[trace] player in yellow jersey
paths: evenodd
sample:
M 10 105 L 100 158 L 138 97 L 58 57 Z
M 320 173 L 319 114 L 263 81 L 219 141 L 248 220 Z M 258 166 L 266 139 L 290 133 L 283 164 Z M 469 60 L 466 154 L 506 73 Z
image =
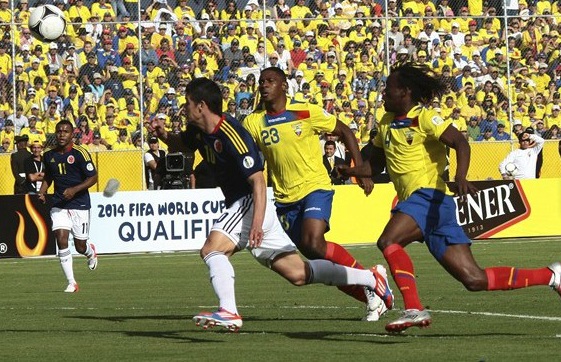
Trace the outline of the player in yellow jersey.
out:
M 415 241 L 424 241 L 431 253 L 451 276 L 459 281 L 470 291 L 517 289 L 537 285 L 549 285 L 561 295 L 561 262 L 539 269 L 522 269 L 511 267 L 494 267 L 483 269 L 479 267 L 472 254 L 470 247 L 471 242 L 458 223 L 456 217 L 456 206 L 442 177 L 446 166 L 446 146 L 455 149 L 457 165 L 455 192 L 462 197 L 476 194 L 477 190 L 466 178 L 470 157 L 470 147 L 465 138 L 452 124 L 450 120 L 445 121 L 433 110 L 423 105 L 444 92 L 445 86 L 439 79 L 431 76 L 422 69 L 410 64 L 406 64 L 393 70 L 387 80 L 387 85 L 383 96 L 386 113 L 380 121 L 379 131 L 374 140 L 374 150 L 369 163 L 364 163 L 362 168 L 339 169 L 346 176 L 369 175 L 385 164 L 400 200 L 392 212 L 392 216 L 377 243 L 389 265 L 393 277 L 404 299 L 405 309 L 402 317 L 385 325 L 388 332 L 400 332 L 412 326 L 425 327 L 431 323 L 431 316 L 421 303 L 417 291 L 413 263 L 403 248 Z
M 264 107 L 247 116 L 243 123 L 256 142 L 264 156 L 272 179 L 278 215 L 285 230 L 301 252 L 309 259 L 325 259 L 345 266 L 362 268 L 354 258 L 342 246 L 325 240 L 324 233 L 328 231 L 333 195 L 330 179 L 324 167 L 318 135 L 322 132 L 329 132 L 339 136 L 346 146 L 357 166 L 362 163 L 356 139 L 348 127 L 318 106 L 307 103 L 300 103 L 286 97 L 288 86 L 285 73 L 278 68 L 271 67 L 262 70 L 259 81 L 259 89 Z M 385 290 L 378 290 L 377 294 L 383 299 L 387 308 L 392 308 L 393 296 L 389 287 L 383 283 Z M 359 300 L 367 302 L 364 291 L 358 288 L 347 288 L 339 288 Z M 370 296 L 366 320 L 377 320 L 381 312 L 371 311 L 377 299 Z M 367 195 L 371 193 L 373 186 L 370 177 L 359 180 Z

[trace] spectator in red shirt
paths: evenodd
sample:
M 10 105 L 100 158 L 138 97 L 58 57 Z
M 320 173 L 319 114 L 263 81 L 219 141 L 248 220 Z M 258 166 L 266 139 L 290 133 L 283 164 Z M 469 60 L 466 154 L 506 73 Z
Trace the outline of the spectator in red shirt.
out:
M 297 69 L 300 64 L 305 61 L 306 56 L 306 52 L 301 48 L 302 44 L 300 40 L 296 39 L 293 44 L 293 50 L 290 51 L 290 55 L 293 63 L 293 69 Z

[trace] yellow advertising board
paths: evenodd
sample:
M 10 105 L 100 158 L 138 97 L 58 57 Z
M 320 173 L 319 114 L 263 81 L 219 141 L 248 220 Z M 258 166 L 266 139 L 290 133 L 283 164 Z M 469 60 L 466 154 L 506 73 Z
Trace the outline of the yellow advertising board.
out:
M 363 243 L 374 243 L 382 232 L 390 217 L 392 204 L 395 200 L 396 194 L 392 184 L 376 184 L 374 191 L 370 196 L 366 197 L 358 186 L 336 186 L 331 221 L 331 229 L 326 235 L 327 240 L 342 244 Z M 522 217 L 514 217 L 483 236 L 487 238 L 529 237 L 550 236 L 561 236 L 561 179 L 541 179 L 539 180 L 521 180 L 518 184 L 526 201 L 527 209 Z M 490 207 L 494 207 L 493 200 Z

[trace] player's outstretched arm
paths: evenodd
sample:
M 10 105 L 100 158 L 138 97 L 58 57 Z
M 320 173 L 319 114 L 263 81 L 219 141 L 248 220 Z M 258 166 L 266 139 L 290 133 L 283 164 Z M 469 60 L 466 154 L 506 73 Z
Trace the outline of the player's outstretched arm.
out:
M 263 238 L 263 224 L 267 201 L 266 198 L 266 185 L 264 176 L 262 170 L 251 175 L 248 179 L 249 184 L 252 186 L 253 194 L 252 192 L 254 206 L 252 223 L 249 236 L 249 243 L 250 247 L 256 247 L 260 246 Z
M 449 147 L 454 149 L 456 153 L 456 157 L 457 167 L 455 179 L 457 189 L 454 191 L 461 196 L 469 194 L 474 195 L 478 192 L 477 188 L 467 180 L 467 173 L 469 168 L 470 158 L 470 147 L 468 142 L 462 134 L 453 125 L 449 125 L 440 137 L 440 141 Z
M 165 128 L 164 121 L 160 119 L 155 118 L 151 121 L 146 123 L 147 128 L 149 132 L 153 134 L 166 144 L 169 152 L 186 152 L 190 150 L 183 143 L 179 134 L 172 134 L 168 132 Z

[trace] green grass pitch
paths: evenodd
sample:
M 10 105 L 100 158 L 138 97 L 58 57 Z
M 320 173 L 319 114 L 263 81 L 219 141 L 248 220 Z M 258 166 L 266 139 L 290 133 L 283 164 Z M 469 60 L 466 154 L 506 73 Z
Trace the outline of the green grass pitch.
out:
M 215 309 L 217 301 L 209 283 L 207 268 L 196 253 L 173 253 L 130 255 L 101 255 L 98 270 L 89 272 L 84 257 L 74 257 L 74 269 L 81 288 L 80 293 L 68 294 L 62 292 L 66 285 L 57 258 L 21 259 L 0 259 L 0 361 L 7 361 L 354 361 L 557 361 L 561 344 L 561 299 L 546 286 L 513 291 L 470 293 L 444 271 L 430 255 L 424 245 L 414 244 L 407 248 L 415 264 L 421 299 L 433 312 L 433 325 L 426 329 L 413 328 L 400 335 L 388 335 L 384 329 L 385 322 L 398 316 L 399 310 L 392 311 L 380 322 L 360 322 L 364 306 L 334 288 L 321 285 L 294 287 L 253 260 L 247 251 L 239 253 L 232 258 L 236 274 L 237 302 L 245 323 L 240 333 L 230 333 L 220 329 L 204 330 L 194 325 L 190 318 L 199 311 Z M 520 267 L 542 267 L 561 258 L 561 239 L 519 239 L 476 242 L 472 249 L 481 266 L 510 265 Z M 349 246 L 352 254 L 367 267 L 382 261 L 381 253 L 372 245 Z M 402 298 L 396 293 L 396 308 L 402 308 Z

